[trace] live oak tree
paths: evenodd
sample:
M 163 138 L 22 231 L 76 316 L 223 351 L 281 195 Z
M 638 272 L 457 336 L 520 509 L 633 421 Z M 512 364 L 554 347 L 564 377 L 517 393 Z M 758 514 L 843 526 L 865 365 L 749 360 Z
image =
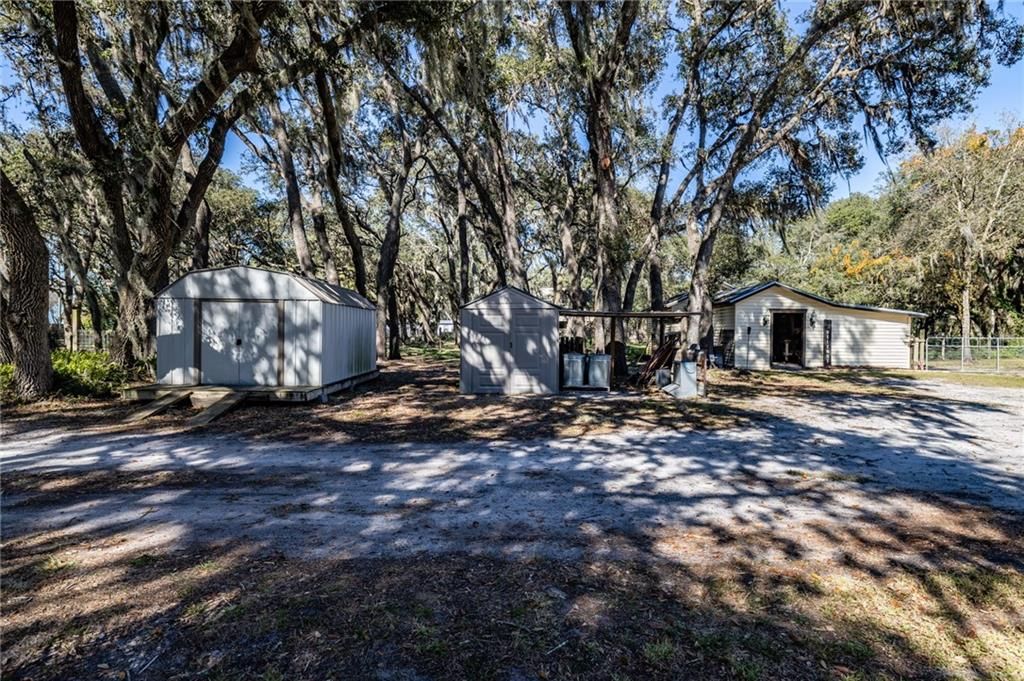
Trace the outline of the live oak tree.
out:
M 5 332 L 4 344 L 14 361 L 14 391 L 20 397 L 28 399 L 38 398 L 50 390 L 52 383 L 52 369 L 47 338 L 48 320 L 48 287 L 49 253 L 31 210 L 4 171 L 0 169 L 0 272 L 3 280 L 3 293 L 0 299 L 3 321 L 0 331 Z
M 677 105 L 684 107 L 683 124 L 689 134 L 680 163 L 686 170 L 675 191 L 683 196 L 680 219 L 685 221 L 693 261 L 688 310 L 701 313 L 700 324 L 689 324 L 687 342 L 697 343 L 704 339 L 711 326 L 711 295 L 709 276 L 715 243 L 723 217 L 744 174 L 784 168 L 801 178 L 812 201 L 827 195 L 829 174 L 848 173 L 858 167 L 856 127 L 862 123 L 880 151 L 902 150 L 908 137 L 927 148 L 933 144 L 929 130 L 940 120 L 968 108 L 977 89 L 986 82 L 987 66 L 993 55 L 1008 64 L 1021 56 L 1021 28 L 990 3 L 977 0 L 963 3 L 926 2 L 910 6 L 901 3 L 848 1 L 817 2 L 797 17 L 785 6 L 771 1 L 734 3 L 681 3 L 678 50 L 681 72 L 687 74 Z
M 916 143 L 921 167 L 951 173 L 959 156 L 932 152 L 935 124 L 967 107 L 995 59 L 1008 64 L 1021 56 L 1021 29 L 995 5 L 977 0 L 960 3 L 820 2 L 796 7 L 771 1 L 640 3 L 484 3 L 298 2 L 247 4 L 218 0 L 184 3 L 79 2 L 51 5 L 31 0 L 0 0 L 0 49 L 16 78 L 3 91 L 19 100 L 28 120 L 0 120 L 4 170 L 27 204 L 49 249 L 51 285 L 71 306 L 87 306 L 97 331 L 116 324 L 115 357 L 126 363 L 152 354 L 152 295 L 163 283 L 191 268 L 242 262 L 297 271 L 354 288 L 376 301 L 390 330 L 392 356 L 416 325 L 429 337 L 440 314 L 457 319 L 458 306 L 505 283 L 519 286 L 571 307 L 613 311 L 662 306 L 667 294 L 689 286 L 691 309 L 703 316 L 688 328 L 689 343 L 708 336 L 711 294 L 717 287 L 773 270 L 827 292 L 856 293 L 863 302 L 922 301 L 928 311 L 958 314 L 968 276 L 975 328 L 992 328 L 991 310 L 1009 322 L 1022 301 L 1024 248 L 1018 241 L 931 266 L 916 247 L 901 287 L 885 286 L 896 265 L 871 265 L 913 238 L 960 252 L 956 232 L 930 226 L 923 207 L 953 206 L 958 187 L 931 179 L 913 184 L 903 168 L 878 209 L 884 217 L 863 223 L 823 213 L 835 178 L 859 168 L 862 136 L 888 155 Z M 221 157 L 236 138 L 250 143 L 238 176 L 219 169 Z M 990 138 L 983 153 L 1002 154 L 1007 140 Z M 930 293 L 956 281 L 958 299 Z M 993 188 L 998 178 L 986 170 L 973 176 Z M 608 339 L 596 325 L 597 345 Z
M 118 340 L 111 352 L 124 364 L 152 354 L 152 295 L 168 279 L 167 260 L 186 232 L 201 223 L 205 192 L 222 157 L 227 134 L 244 113 L 282 87 L 315 69 L 318 59 L 335 57 L 361 34 L 386 21 L 409 21 L 434 10 L 395 3 L 324 7 L 333 32 L 318 55 L 298 54 L 282 67 L 260 61 L 265 39 L 287 42 L 294 38 L 289 13 L 299 11 L 295 6 L 269 2 L 220 4 L 138 3 L 88 4 L 57 2 L 50 6 L 29 2 L 14 5 L 24 18 L 22 37 L 34 66 L 29 76 L 54 68 L 58 71 L 61 93 L 78 143 L 95 176 L 107 214 L 118 310 Z M 199 163 L 189 163 L 190 144 L 197 143 L 206 150 Z

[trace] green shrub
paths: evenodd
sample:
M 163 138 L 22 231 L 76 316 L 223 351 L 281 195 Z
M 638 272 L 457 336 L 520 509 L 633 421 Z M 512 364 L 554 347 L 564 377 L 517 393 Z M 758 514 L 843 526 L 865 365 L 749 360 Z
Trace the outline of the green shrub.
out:
M 112 396 L 130 379 L 128 372 L 111 361 L 107 352 L 75 351 L 60 349 L 52 353 L 54 376 L 54 390 L 63 394 L 101 397 Z
M 0 364 L 0 402 L 7 403 L 14 401 L 13 380 L 13 374 L 14 368 L 12 364 Z
M 107 397 L 115 395 L 133 377 L 132 373 L 113 363 L 107 352 L 76 351 L 57 349 L 51 355 L 53 370 L 53 391 L 58 394 L 95 397 Z M 13 389 L 13 380 L 14 366 L 10 364 L 0 364 L 0 402 L 11 403 L 17 401 Z

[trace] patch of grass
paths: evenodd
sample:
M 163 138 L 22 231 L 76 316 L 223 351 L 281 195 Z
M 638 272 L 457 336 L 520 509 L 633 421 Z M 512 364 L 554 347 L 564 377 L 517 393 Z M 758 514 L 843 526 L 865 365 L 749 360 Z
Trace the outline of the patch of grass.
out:
M 45 576 L 49 576 L 69 571 L 77 567 L 77 562 L 72 559 L 55 555 L 51 555 L 44 560 L 38 567 L 38 571 Z
M 952 384 L 975 387 L 991 387 L 1024 389 L 1024 375 L 1005 373 L 976 373 L 952 371 L 936 371 L 916 372 L 893 372 L 893 376 L 925 380 L 936 380 Z
M 667 638 L 663 638 L 657 641 L 645 644 L 642 650 L 643 656 L 651 663 L 657 665 L 661 665 L 670 661 L 674 656 L 676 652 L 676 647 L 672 640 Z
M 159 562 L 159 559 L 154 555 L 146 553 L 138 556 L 130 560 L 129 563 L 133 568 L 146 568 Z
M 729 657 L 729 665 L 736 677 L 742 681 L 756 681 L 762 677 L 763 671 L 762 665 L 753 659 L 746 658 Z
M 76 629 L 61 631 L 61 643 L 31 658 L 32 637 L 17 637 L 10 668 L 39 679 L 84 678 L 91 660 L 83 655 L 100 631 L 111 651 L 152 627 L 151 613 L 134 617 L 132 608 L 107 607 L 112 598 L 148 613 L 175 612 L 170 623 L 160 620 L 157 628 L 187 632 L 151 668 L 155 677 L 171 676 L 169 666 L 193 660 L 173 673 L 214 678 L 359 678 L 366 669 L 378 669 L 381 677 L 448 679 L 481 678 L 620 679 L 766 679 L 969 678 L 973 669 L 986 678 L 1021 678 L 1024 673 L 1024 633 L 1015 622 L 1024 606 L 1024 575 L 1010 568 L 915 570 L 890 567 L 883 576 L 830 564 L 794 561 L 781 567 L 759 562 L 692 565 L 595 560 L 579 562 L 447 556 L 406 559 L 298 561 L 255 557 L 238 562 L 213 552 L 202 565 L 217 565 L 217 571 L 203 578 L 204 597 L 194 596 L 176 608 L 160 599 L 173 596 L 177 575 L 195 571 L 195 556 L 163 556 L 147 565 L 146 580 L 169 582 L 162 592 L 135 581 L 98 583 L 104 608 L 88 608 L 79 584 L 76 599 L 57 598 L 66 584 L 44 584 L 35 615 L 24 610 L 37 601 L 21 604 L 18 616 L 48 623 L 57 604 Z M 557 584 L 567 598 L 547 597 L 544 585 Z M 47 666 L 26 666 L 26 659 L 48 660 Z M 218 670 L 206 665 L 215 650 Z
M 402 347 L 402 353 L 405 358 L 417 358 L 436 362 L 453 363 L 458 361 L 460 357 L 460 350 L 458 344 L 453 341 L 447 341 L 436 345 L 407 345 Z
M 826 480 L 836 482 L 848 482 L 861 483 L 870 482 L 871 478 L 868 476 L 842 472 L 838 471 L 827 471 L 821 476 Z

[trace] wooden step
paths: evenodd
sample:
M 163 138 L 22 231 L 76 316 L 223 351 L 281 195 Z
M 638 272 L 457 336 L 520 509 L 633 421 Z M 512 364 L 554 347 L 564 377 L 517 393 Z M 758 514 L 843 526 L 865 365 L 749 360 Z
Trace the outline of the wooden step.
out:
M 167 393 L 157 398 L 130 413 L 124 420 L 125 423 L 135 423 L 162 412 L 171 406 L 182 401 L 191 395 L 191 391 L 179 391 L 181 392 Z
M 225 394 L 212 404 L 198 414 L 190 418 L 186 425 L 189 427 L 197 427 L 207 425 L 246 398 L 246 393 L 234 391 Z

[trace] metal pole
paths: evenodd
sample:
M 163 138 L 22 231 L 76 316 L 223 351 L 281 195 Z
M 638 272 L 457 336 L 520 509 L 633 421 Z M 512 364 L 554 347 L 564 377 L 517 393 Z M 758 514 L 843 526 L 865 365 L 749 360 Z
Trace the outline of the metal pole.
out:
M 960 365 L 960 371 L 962 372 L 964 369 L 965 357 L 967 337 L 961 337 L 961 342 Z
M 996 347 L 996 369 L 997 373 L 1000 372 L 1000 340 L 998 337 L 995 339 Z
M 611 340 L 610 349 L 611 349 L 609 365 L 610 372 L 609 381 L 609 392 L 611 389 L 615 380 L 615 373 L 616 341 L 616 321 L 613 316 L 611 319 Z
M 924 367 L 925 371 L 928 371 L 928 363 L 929 351 L 928 340 L 925 336 L 924 343 Z

